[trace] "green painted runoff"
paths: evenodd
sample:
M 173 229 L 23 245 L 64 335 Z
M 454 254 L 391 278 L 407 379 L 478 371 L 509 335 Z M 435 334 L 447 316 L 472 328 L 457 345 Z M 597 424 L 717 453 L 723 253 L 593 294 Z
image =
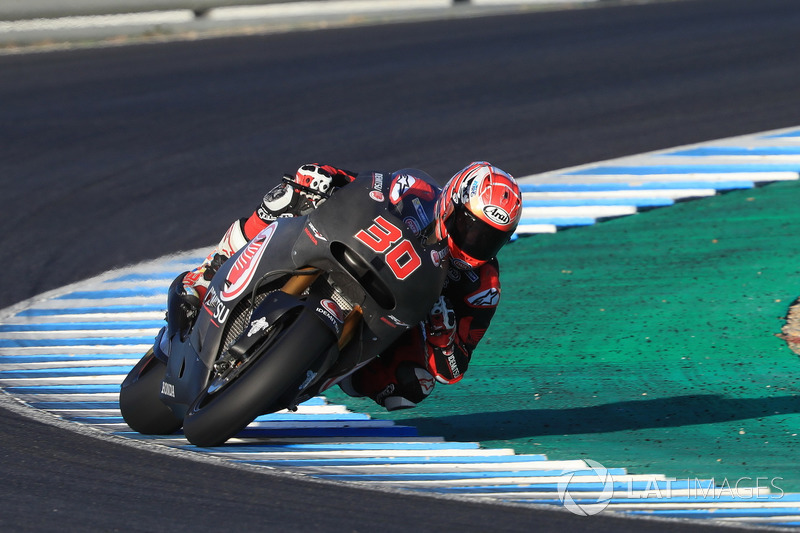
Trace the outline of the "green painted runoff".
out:
M 439 435 L 453 441 L 478 441 L 486 448 L 511 447 L 518 453 L 544 453 L 551 459 L 589 458 L 609 467 L 627 467 L 632 474 L 660 473 L 679 479 L 714 478 L 717 483 L 768 486 L 774 491 L 800 491 L 800 359 L 778 338 L 788 307 L 800 292 L 800 182 L 781 182 L 755 189 L 736 191 L 562 232 L 524 237 L 501 251 L 502 298 L 499 309 L 462 382 L 451 386 L 438 385 L 430 398 L 416 408 L 389 414 L 369 400 L 349 398 L 337 389 L 325 393 L 330 400 L 383 419 L 416 426 L 422 435 Z

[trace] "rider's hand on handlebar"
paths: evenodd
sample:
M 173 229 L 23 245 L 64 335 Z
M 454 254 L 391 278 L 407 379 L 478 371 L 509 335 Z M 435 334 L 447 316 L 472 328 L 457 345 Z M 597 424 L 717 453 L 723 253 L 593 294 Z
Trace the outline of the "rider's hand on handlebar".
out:
M 317 207 L 319 203 L 328 198 L 331 191 L 333 178 L 330 172 L 318 165 L 314 164 L 307 164 L 300 167 L 295 174 L 294 181 L 298 184 L 302 186 L 301 193 L 312 203 L 313 207 Z

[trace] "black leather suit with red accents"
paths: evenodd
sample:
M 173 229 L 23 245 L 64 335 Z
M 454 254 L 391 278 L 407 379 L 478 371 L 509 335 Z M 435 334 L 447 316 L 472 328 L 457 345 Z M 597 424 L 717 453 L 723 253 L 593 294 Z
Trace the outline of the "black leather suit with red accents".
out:
M 391 410 L 412 407 L 430 395 L 436 382 L 452 384 L 462 379 L 468 367 L 473 351 L 484 336 L 499 303 L 500 287 L 498 262 L 494 259 L 475 270 L 465 271 L 450 267 L 447 282 L 441 294 L 450 301 L 455 318 L 455 331 L 450 342 L 443 346 L 432 338 L 425 323 L 411 329 L 402 336 L 386 351 L 352 376 L 352 384 L 355 391 L 372 399 Z M 399 395 L 409 401 L 398 406 L 387 404 L 387 398 Z M 418 370 L 423 368 L 429 376 Z

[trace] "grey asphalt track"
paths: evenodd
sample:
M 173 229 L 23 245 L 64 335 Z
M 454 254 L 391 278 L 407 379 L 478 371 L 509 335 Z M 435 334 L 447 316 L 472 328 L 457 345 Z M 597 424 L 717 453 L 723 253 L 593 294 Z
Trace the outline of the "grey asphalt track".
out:
M 444 180 L 472 159 L 486 159 L 521 175 L 677 145 L 800 124 L 800 50 L 796 45 L 800 6 L 795 0 L 693 0 L 684 2 L 432 22 L 0 57 L 0 178 L 4 187 L 0 230 L 4 254 L 0 308 L 115 267 L 213 243 L 234 218 L 249 214 L 279 175 L 311 160 L 357 169 L 417 166 Z M 565 513 L 478 505 L 326 486 L 197 463 L 118 445 L 29 420 L 12 411 L 0 408 L 0 527 L 7 531 L 142 530 L 393 531 L 588 531 L 693 530 L 684 524 L 628 521 L 607 517 L 582 518 Z

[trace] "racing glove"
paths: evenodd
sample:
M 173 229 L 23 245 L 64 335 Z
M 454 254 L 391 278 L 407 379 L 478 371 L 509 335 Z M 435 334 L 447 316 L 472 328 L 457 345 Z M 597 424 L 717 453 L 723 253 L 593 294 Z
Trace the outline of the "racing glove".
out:
M 428 344 L 441 348 L 445 348 L 451 345 L 455 339 L 456 329 L 456 320 L 455 313 L 448 299 L 441 295 L 430 311 L 425 323 L 426 336 Z
M 456 331 L 457 323 L 455 313 L 447 297 L 441 296 L 433 306 L 424 324 L 426 336 L 427 362 L 429 369 L 439 383 L 452 384 L 462 379 L 469 363 L 470 355 L 458 341 Z
M 301 186 L 300 193 L 307 204 L 306 208 L 309 210 L 317 207 L 328 198 L 333 186 L 333 176 L 326 168 L 315 164 L 307 164 L 300 167 L 294 176 L 293 181 Z

